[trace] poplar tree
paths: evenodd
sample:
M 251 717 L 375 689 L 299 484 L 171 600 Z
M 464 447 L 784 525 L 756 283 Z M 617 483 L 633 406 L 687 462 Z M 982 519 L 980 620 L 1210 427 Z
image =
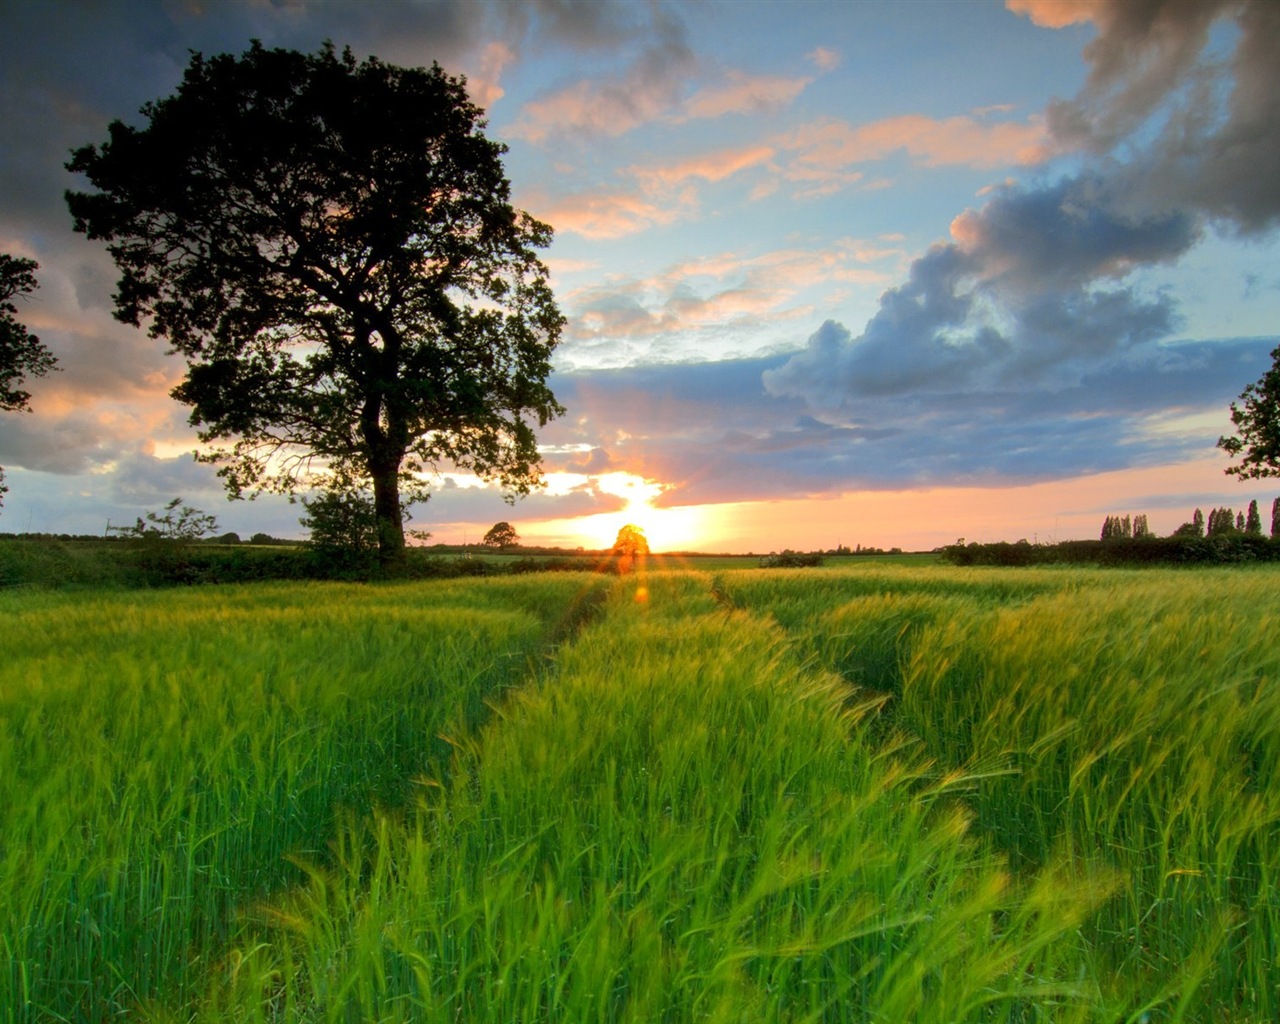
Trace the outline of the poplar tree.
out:
M 1258 504 L 1256 500 L 1251 500 L 1249 504 L 1245 525 L 1245 533 L 1261 535 L 1262 527 Z

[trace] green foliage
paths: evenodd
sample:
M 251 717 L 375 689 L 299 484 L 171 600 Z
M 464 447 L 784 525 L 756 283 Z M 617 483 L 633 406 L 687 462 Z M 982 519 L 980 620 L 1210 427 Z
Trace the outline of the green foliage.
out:
M 401 491 L 410 502 L 425 497 L 424 475 L 443 461 L 498 481 L 511 494 L 524 494 L 541 480 L 534 429 L 563 412 L 546 384 L 563 323 L 536 250 L 550 245 L 552 228 L 513 208 L 501 160 L 505 147 L 484 137 L 482 111 L 468 100 L 463 81 L 439 69 L 407 69 L 325 47 L 313 55 L 254 45 L 242 57 L 193 55 L 177 93 L 142 107 L 143 127 L 111 122 L 107 144 L 78 148 L 67 168 L 86 177 L 96 191 L 67 193 L 76 230 L 105 241 L 121 273 L 114 314 L 125 323 L 142 324 L 188 361 L 187 375 L 172 394 L 192 408 L 191 418 L 232 495 L 263 487 L 293 493 L 335 475 L 373 489 L 381 559 L 400 560 L 404 550 Z
M 814 675 L 786 652 L 782 636 L 762 619 L 718 610 L 702 578 L 687 573 L 618 582 L 603 618 L 558 654 L 547 684 L 522 690 L 478 736 L 460 744 L 454 786 L 435 788 L 404 827 L 386 819 L 351 828 L 339 839 L 340 862 L 276 904 L 265 929 L 236 947 L 241 968 L 214 990 L 199 1021 L 244 1020 L 287 1006 L 286 1019 L 454 1021 L 461 1015 L 476 1021 L 902 1021 L 1016 1020 L 1045 1011 L 1061 1021 L 1082 1018 L 1091 998 L 1074 932 L 1108 891 L 1107 877 L 1064 865 L 1024 884 L 1012 881 L 969 829 L 955 797 L 965 783 L 938 778 L 901 736 L 880 747 L 861 736 L 838 679 Z
M 1206 533 L 1209 537 L 1235 533 L 1237 528 L 1235 511 L 1230 508 L 1216 508 L 1211 510 L 1208 517 Z
M 1280 561 L 1280 542 L 1233 528 L 1228 532 L 1222 529 L 1211 536 L 1198 536 L 1191 524 L 1185 524 L 1169 537 L 1116 538 L 1105 541 L 1067 541 L 1054 544 L 1033 545 L 1025 541 L 1012 544 L 1005 542 L 946 546 L 939 552 L 945 561 L 958 566 L 1023 566 L 1064 564 L 1123 565 L 1185 565 Z
M 585 590 L 579 578 L 443 583 L 428 588 L 294 585 L 112 596 L 0 592 L 0 614 L 10 626 L 0 634 L 0 1018 L 9 1024 L 58 1020 L 165 1019 L 162 1007 L 194 1006 L 212 976 L 220 976 L 233 935 L 257 918 L 264 897 L 306 881 L 307 869 L 325 862 L 340 819 L 407 805 L 427 775 L 446 780 L 452 747 L 440 734 L 466 736 L 488 713 L 485 701 L 518 681 L 529 663 L 578 616 Z
M 342 557 L 359 561 L 373 558 L 378 549 L 378 524 L 372 496 L 359 490 L 330 488 L 302 501 L 306 514 L 300 520 L 300 524 L 308 530 L 311 547 L 324 555 Z
M 1104 541 L 1147 538 L 1153 536 L 1148 524 L 1148 517 L 1144 514 L 1139 514 L 1131 517 L 1127 514 L 1123 516 L 1107 516 L 1102 527 L 1100 539 Z
M 37 284 L 34 272 L 39 267 L 35 261 L 0 253 L 0 410 L 12 411 L 29 409 L 30 393 L 20 388 L 27 376 L 43 376 L 56 367 L 56 361 L 45 345 L 16 318 L 17 308 L 12 299 L 36 290 Z M 6 491 L 2 466 L 0 467 L 0 499 Z
M 1131 538 L 1133 534 L 1133 528 L 1130 516 L 1126 515 L 1124 517 L 1116 516 L 1107 516 L 1102 529 L 1100 539 L 1104 541 L 1110 540 Z
M 1181 524 L 1171 535 L 1177 537 L 1203 537 L 1206 532 L 1206 523 L 1204 515 L 1200 508 L 1195 508 L 1191 522 Z
M 763 568 L 793 568 L 819 566 L 823 564 L 824 556 L 818 552 L 808 553 L 796 552 L 789 549 L 779 553 L 775 553 L 762 557 L 759 561 L 759 566 Z
M 1238 405 L 1235 401 L 1230 406 L 1231 418 L 1236 431 L 1236 435 L 1218 438 L 1217 446 L 1233 457 L 1239 457 L 1239 462 L 1228 467 L 1225 472 L 1243 479 L 1267 477 L 1280 475 L 1280 346 L 1270 353 L 1274 364 L 1258 381 L 1248 386 L 1240 396 Z
M 1258 535 L 1262 533 L 1261 517 L 1256 499 L 1250 501 L 1249 505 L 1244 530 L 1248 533 Z
M 980 574 L 941 570 L 814 577 L 797 574 L 727 574 L 718 581 L 728 601 L 740 608 L 774 612 L 801 651 L 860 687 L 849 699 L 854 706 L 881 707 L 879 731 L 908 730 L 943 771 L 967 779 L 976 832 L 1005 852 L 1020 877 L 1068 857 L 1074 864 L 1105 863 L 1121 874 L 1121 885 L 1079 928 L 1095 998 L 1088 1020 L 1270 1021 L 1280 1012 L 1280 966 L 1273 956 L 1280 915 L 1275 879 L 1280 871 L 1280 698 L 1271 682 L 1280 677 L 1280 657 L 1272 638 L 1280 604 L 1273 567 L 1245 571 L 1201 570 L 1190 581 L 1184 571 L 987 570 Z M 1013 1020 L 1061 1020 L 1053 1013 Z

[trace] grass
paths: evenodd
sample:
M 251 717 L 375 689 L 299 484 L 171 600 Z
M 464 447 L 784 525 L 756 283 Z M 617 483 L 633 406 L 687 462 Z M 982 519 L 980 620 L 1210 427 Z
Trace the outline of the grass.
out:
M 934 570 L 902 579 L 860 576 L 844 594 L 799 578 L 725 577 L 727 595 L 744 606 L 778 609 L 800 651 L 856 684 L 888 695 L 884 720 L 919 737 L 930 758 L 971 775 L 975 827 L 1019 872 L 1034 871 L 1064 855 L 1099 860 L 1118 872 L 1123 884 L 1082 927 L 1105 1004 L 1151 1020 L 1273 1020 L 1280 1016 L 1280 903 L 1275 886 L 1280 865 L 1280 697 L 1273 686 L 1280 674 L 1280 589 L 1273 569 L 1224 571 Z
M 157 593 L 0 593 L 0 613 L 13 623 L 0 647 L 0 1021 L 273 1022 L 419 1021 L 1258 1022 L 1280 1018 L 1280 767 L 1276 571 L 974 570 L 864 560 L 810 570 L 654 571 L 641 578 L 559 575 L 373 586 L 271 585 Z
M 790 655 L 783 635 L 748 614 L 723 612 L 710 598 L 709 580 L 685 573 L 648 578 L 642 603 L 632 581 L 620 583 L 603 618 L 563 652 L 541 685 L 521 690 L 458 756 L 456 785 L 438 790 L 406 819 L 358 827 L 341 843 L 349 859 L 264 913 L 264 929 L 244 947 L 204 1008 L 202 1020 L 626 1021 L 769 1020 L 1019 1020 L 1039 1006 L 1067 1019 L 1083 1014 L 1090 993 L 1073 930 L 1107 892 L 1108 878 L 1070 863 L 1020 886 L 970 832 L 967 813 L 925 760 L 900 744 L 865 745 L 839 679 L 812 673 Z
M 0 1021 L 104 1020 L 163 999 L 181 1002 L 199 986 L 251 901 L 306 878 L 287 858 L 323 859 L 338 814 L 402 805 L 423 772 L 440 774 L 450 749 L 438 734 L 468 731 L 485 715 L 485 701 L 523 678 L 533 657 L 561 634 L 589 581 L 567 578 L 518 583 L 499 579 L 428 588 L 280 585 L 94 597 L 50 593 L 0 594 L 0 615 L 6 620 L 0 671 Z

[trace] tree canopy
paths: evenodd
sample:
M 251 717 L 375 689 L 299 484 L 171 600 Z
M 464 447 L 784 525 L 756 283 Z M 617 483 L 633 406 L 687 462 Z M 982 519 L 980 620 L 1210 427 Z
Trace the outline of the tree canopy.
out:
M 373 491 L 380 553 L 385 563 L 404 554 L 402 502 L 427 498 L 426 475 L 445 462 L 499 482 L 511 499 L 541 482 L 535 430 L 563 412 L 546 382 L 563 323 L 536 250 L 550 244 L 552 228 L 513 208 L 501 160 L 505 147 L 484 137 L 482 111 L 468 100 L 464 82 L 438 67 L 407 69 L 326 46 L 313 55 L 254 45 L 244 55 L 193 56 L 175 95 L 143 106 L 144 128 L 113 121 L 107 142 L 75 150 L 67 169 L 84 175 L 97 191 L 66 193 L 76 230 L 106 242 L 120 272 L 115 316 L 166 340 L 189 366 L 173 396 L 192 407 L 191 420 L 232 496 L 264 489 L 290 492 L 324 485 L 328 479 L 368 481 Z
M 620 528 L 612 550 L 614 554 L 629 558 L 633 558 L 650 555 L 649 545 L 643 529 L 632 524 L 627 524 Z
M 27 376 L 43 376 L 56 367 L 56 360 L 44 344 L 17 319 L 18 309 L 12 299 L 32 292 L 38 287 L 35 275 L 38 265 L 35 261 L 0 253 L 0 411 L 29 410 L 30 394 L 21 387 Z M 0 468 L 0 499 L 7 491 L 2 467 Z
M 1268 477 L 1280 475 L 1280 346 L 1270 353 L 1274 364 L 1258 381 L 1248 386 L 1240 396 L 1241 406 L 1234 402 L 1230 406 L 1231 418 L 1237 432 L 1235 436 L 1219 438 L 1217 445 L 1233 457 L 1240 457 L 1239 462 L 1227 468 L 1225 472 L 1243 479 Z
M 519 535 L 513 526 L 508 522 L 503 521 L 496 524 L 486 533 L 483 539 L 483 544 L 489 547 L 504 548 L 511 547 L 519 543 Z

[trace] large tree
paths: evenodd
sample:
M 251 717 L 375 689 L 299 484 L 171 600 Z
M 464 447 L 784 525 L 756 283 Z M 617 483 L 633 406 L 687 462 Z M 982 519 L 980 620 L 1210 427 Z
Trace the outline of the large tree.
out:
M 1226 473 L 1235 475 L 1242 479 L 1268 477 L 1280 475 L 1280 346 L 1271 352 L 1273 365 L 1258 381 L 1248 386 L 1240 396 L 1239 403 L 1233 402 L 1230 407 L 1231 418 L 1237 432 L 1235 436 L 1219 438 L 1217 445 L 1233 457 L 1240 457 L 1240 461 L 1226 469 Z
M 549 245 L 552 228 L 513 208 L 501 160 L 505 147 L 484 137 L 482 111 L 468 100 L 464 81 L 433 67 L 407 69 L 326 47 L 312 55 L 255 44 L 242 57 L 194 55 L 175 95 L 143 106 L 144 127 L 112 122 L 107 143 L 76 150 L 67 169 L 85 175 L 97 191 L 66 194 L 77 231 L 105 241 L 122 274 L 115 298 L 117 319 L 148 328 L 186 358 L 189 372 L 172 395 L 192 407 L 191 419 L 233 497 L 263 488 L 291 493 L 333 479 L 367 481 L 373 490 L 381 558 L 387 563 L 403 555 L 402 500 L 425 500 L 427 475 L 443 462 L 498 481 L 510 498 L 541 482 L 534 429 L 563 412 L 546 383 L 563 322 L 535 249 Z
M 37 286 L 35 275 L 38 265 L 35 261 L 0 253 L 0 411 L 29 410 L 30 393 L 22 388 L 27 376 L 43 376 L 55 367 L 56 360 L 44 344 L 17 319 L 18 309 L 12 299 L 33 292 Z M 0 466 L 0 499 L 6 491 L 3 470 Z

